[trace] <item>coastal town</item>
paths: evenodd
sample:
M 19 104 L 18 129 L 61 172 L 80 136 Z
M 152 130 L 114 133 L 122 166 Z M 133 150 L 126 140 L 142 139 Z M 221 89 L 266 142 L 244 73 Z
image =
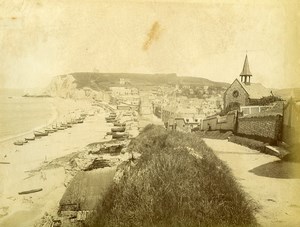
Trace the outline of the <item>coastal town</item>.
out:
M 15 190 L 7 189 L 2 196 L 4 203 L 0 209 L 3 226 L 14 226 L 16 223 L 17 206 L 27 210 L 30 220 L 17 216 L 24 224 L 39 226 L 81 226 L 90 222 L 97 213 L 99 202 L 112 185 L 117 185 L 124 181 L 124 177 L 138 164 L 143 152 L 133 146 L 141 141 L 146 129 L 155 125 L 164 129 L 164 133 L 176 132 L 185 134 L 196 140 L 203 140 L 213 151 L 219 157 L 224 160 L 233 171 L 235 177 L 254 177 L 248 174 L 240 176 L 244 168 L 234 166 L 236 161 L 243 163 L 242 155 L 251 154 L 256 159 L 249 159 L 247 163 L 255 171 L 257 159 L 267 163 L 285 162 L 259 173 L 265 175 L 273 171 L 280 176 L 283 172 L 295 188 L 299 186 L 298 174 L 290 168 L 298 168 L 299 154 L 298 156 L 299 132 L 297 126 L 299 122 L 299 100 L 295 91 L 279 96 L 277 91 L 273 91 L 258 83 L 253 83 L 255 76 L 251 72 L 247 54 L 239 77 L 230 84 L 223 84 L 198 86 L 192 83 L 181 83 L 181 77 L 178 83 L 161 86 L 142 84 L 133 87 L 131 80 L 120 76 L 115 86 L 98 91 L 86 86 L 78 90 L 78 84 L 74 86 L 74 78 L 71 74 L 60 79 L 58 87 L 57 77 L 41 94 L 43 98 L 57 95 L 63 100 L 73 100 L 76 104 L 70 112 L 70 108 L 54 122 L 15 141 L 6 147 L 16 146 L 16 152 L 5 154 L 1 164 L 7 173 L 20 161 L 14 162 L 13 156 L 25 157 L 26 153 L 39 148 L 42 142 L 46 152 L 34 157 L 37 162 L 28 161 L 29 165 L 19 165 L 16 174 L 18 180 L 13 181 L 11 186 L 18 185 Z M 265 207 L 256 213 L 259 224 L 297 223 L 299 221 L 292 215 L 298 212 L 297 200 L 291 201 L 292 196 L 282 201 L 272 210 L 270 204 L 260 203 Z M 77 148 L 65 147 L 61 154 L 56 153 L 64 131 L 70 135 L 63 134 L 65 139 L 80 138 L 81 146 L 75 142 Z M 254 193 L 255 185 L 238 181 L 258 204 L 260 195 L 266 191 L 258 190 Z M 266 195 L 266 201 L 274 201 L 281 192 L 273 190 L 273 197 Z M 283 183 L 274 177 L 269 182 L 282 188 Z M 236 156 L 229 158 L 225 155 L 232 149 L 237 152 Z M 189 148 L 192 155 L 201 156 L 194 148 Z M 51 204 L 41 205 L 43 199 L 52 200 Z M 283 211 L 293 218 L 282 217 L 278 214 Z M 40 98 L 40 95 L 27 95 L 23 98 Z M 95 130 L 93 137 L 89 136 L 91 130 Z M 258 181 L 267 177 L 256 176 Z M 278 220 L 274 219 L 272 215 L 278 215 Z M 59 176 L 55 181 L 52 174 Z M 38 206 L 41 212 L 35 212 Z M 83 139 L 83 133 L 88 137 Z M 218 149 L 224 149 L 220 154 Z M 84 102 L 85 108 L 81 108 Z
M 65 0 L 53 1 L 31 0 L 0 0 L 0 9 L 0 227 L 190 227 L 287 226 L 300 227 L 300 53 L 299 49 L 300 1 L 248 0 L 125 0 L 121 1 L 101 0 Z

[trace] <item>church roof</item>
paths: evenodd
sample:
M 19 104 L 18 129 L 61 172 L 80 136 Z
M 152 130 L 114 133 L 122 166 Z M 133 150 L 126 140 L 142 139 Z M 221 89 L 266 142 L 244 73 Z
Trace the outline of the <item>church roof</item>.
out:
M 251 72 L 250 71 L 248 60 L 248 59 L 247 55 L 246 55 L 242 71 L 240 75 L 241 76 L 247 75 L 252 76 Z
M 266 97 L 271 95 L 271 90 L 270 90 L 259 83 L 255 83 L 245 84 L 241 82 L 240 83 L 244 89 L 245 89 L 248 94 L 250 99 L 259 99 L 263 97 Z

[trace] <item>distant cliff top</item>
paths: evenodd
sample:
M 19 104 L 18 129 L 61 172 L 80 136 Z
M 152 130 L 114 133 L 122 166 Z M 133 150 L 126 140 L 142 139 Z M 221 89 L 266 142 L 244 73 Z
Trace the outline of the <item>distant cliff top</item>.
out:
M 107 73 L 85 72 L 78 72 L 67 74 L 73 76 L 78 89 L 85 87 L 89 87 L 95 90 L 108 90 L 109 87 L 116 86 L 120 86 L 120 80 L 121 78 L 125 79 L 125 82 L 127 85 L 136 86 L 134 87 L 145 86 L 174 85 L 179 83 L 182 84 L 186 84 L 202 86 L 212 86 L 219 87 L 228 86 L 228 83 L 219 82 L 215 82 L 204 78 L 198 77 L 178 77 L 175 73 L 167 74 L 149 74 L 127 73 Z M 62 79 L 68 75 L 61 75 Z

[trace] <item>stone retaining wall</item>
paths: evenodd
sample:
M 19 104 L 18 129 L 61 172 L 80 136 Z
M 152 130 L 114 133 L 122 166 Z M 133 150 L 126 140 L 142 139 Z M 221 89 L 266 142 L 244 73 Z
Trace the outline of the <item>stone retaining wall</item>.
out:
M 278 115 L 273 115 L 275 116 L 247 117 L 242 117 L 238 119 L 237 132 L 238 134 L 263 141 L 263 142 L 276 143 L 276 141 L 281 140 L 282 130 L 282 116 Z

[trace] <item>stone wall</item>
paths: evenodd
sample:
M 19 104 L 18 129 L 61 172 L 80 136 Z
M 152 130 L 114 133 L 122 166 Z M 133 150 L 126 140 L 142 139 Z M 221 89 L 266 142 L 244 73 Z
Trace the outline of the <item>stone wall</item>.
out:
M 272 116 L 242 117 L 238 118 L 237 133 L 239 134 L 247 137 L 256 139 L 264 142 L 275 143 L 279 140 L 281 140 L 282 128 L 282 116 L 278 115 L 270 115 Z
M 202 128 L 200 129 L 205 130 L 217 130 L 217 121 L 218 121 L 217 117 L 210 117 L 212 118 L 207 118 L 203 120 L 202 124 Z
M 237 111 L 232 111 L 227 114 L 225 118 L 226 118 L 226 120 L 221 122 L 218 122 L 217 125 L 217 129 L 223 131 L 231 131 L 235 132 L 236 128 Z
M 288 102 L 284 107 L 283 120 L 283 136 L 282 141 L 290 145 L 300 144 L 300 108 L 296 103 L 295 101 L 291 99 Z
M 241 85 L 236 79 L 232 84 L 227 90 L 224 94 L 224 107 L 228 106 L 231 102 L 237 102 L 241 104 L 239 105 L 248 105 L 249 103 L 249 99 L 248 95 L 244 89 Z M 233 93 L 236 89 L 239 93 L 238 97 L 234 97 L 233 94 Z

